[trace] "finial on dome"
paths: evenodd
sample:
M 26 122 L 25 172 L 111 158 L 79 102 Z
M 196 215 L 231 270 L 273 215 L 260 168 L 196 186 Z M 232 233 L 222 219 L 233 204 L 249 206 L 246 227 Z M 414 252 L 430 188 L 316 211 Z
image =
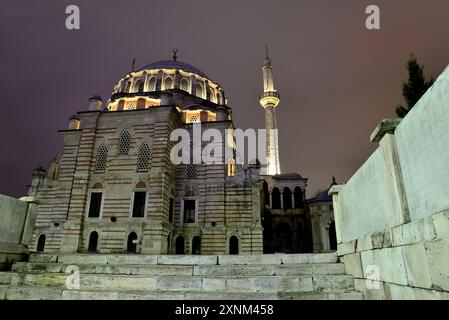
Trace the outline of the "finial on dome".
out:
M 265 46 L 266 52 L 265 65 L 271 64 L 271 60 L 269 56 L 268 47 L 268 46 L 266 43 Z
M 177 59 L 177 54 L 178 50 L 177 49 L 173 49 L 173 60 L 176 61 Z

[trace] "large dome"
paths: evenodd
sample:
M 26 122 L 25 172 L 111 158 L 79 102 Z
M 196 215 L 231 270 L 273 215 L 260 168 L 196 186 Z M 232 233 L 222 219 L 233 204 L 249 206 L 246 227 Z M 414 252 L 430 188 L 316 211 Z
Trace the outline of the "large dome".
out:
M 139 71 L 144 70 L 165 69 L 175 69 L 182 70 L 186 72 L 189 72 L 194 73 L 201 76 L 205 78 L 208 78 L 206 74 L 197 68 L 189 64 L 183 62 L 171 60 L 162 60 L 164 61 L 159 61 L 148 64 L 140 68 Z

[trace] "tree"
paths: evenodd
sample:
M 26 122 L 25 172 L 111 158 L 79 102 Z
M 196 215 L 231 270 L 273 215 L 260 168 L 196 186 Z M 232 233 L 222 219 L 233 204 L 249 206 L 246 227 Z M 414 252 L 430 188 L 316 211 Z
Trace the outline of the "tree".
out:
M 402 118 L 406 116 L 406 115 L 413 107 L 427 90 L 432 86 L 434 82 L 433 78 L 426 82 L 423 71 L 423 66 L 418 64 L 416 57 L 411 54 L 408 62 L 407 63 L 408 77 L 408 81 L 403 83 L 402 89 L 402 93 L 405 101 L 407 105 L 405 107 L 400 105 L 397 106 L 396 111 L 397 115 Z

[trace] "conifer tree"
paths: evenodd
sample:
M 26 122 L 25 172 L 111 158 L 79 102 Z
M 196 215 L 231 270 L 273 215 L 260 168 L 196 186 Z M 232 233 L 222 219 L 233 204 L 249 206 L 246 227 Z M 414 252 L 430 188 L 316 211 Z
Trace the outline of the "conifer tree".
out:
M 396 113 L 399 117 L 403 118 L 409 112 L 422 96 L 433 84 L 434 81 L 432 77 L 429 81 L 426 81 L 424 75 L 423 70 L 423 66 L 418 64 L 416 57 L 412 55 L 407 63 L 408 77 L 408 81 L 403 83 L 402 90 L 403 96 L 407 106 L 398 105 L 396 109 Z

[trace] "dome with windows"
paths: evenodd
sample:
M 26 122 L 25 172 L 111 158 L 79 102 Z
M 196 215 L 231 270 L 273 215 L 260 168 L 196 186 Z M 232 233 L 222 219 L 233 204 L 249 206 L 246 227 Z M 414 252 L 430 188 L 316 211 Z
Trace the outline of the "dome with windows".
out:
M 187 63 L 181 62 L 176 60 L 176 55 L 173 60 L 167 60 L 159 61 L 147 64 L 140 68 L 125 75 L 115 86 L 111 97 L 107 106 L 107 111 L 121 111 L 141 109 L 146 109 L 153 106 L 174 105 L 182 109 L 195 105 L 203 106 L 205 109 L 212 110 L 220 106 L 227 106 L 227 101 L 225 94 L 220 85 L 209 79 L 207 75 L 199 69 Z

